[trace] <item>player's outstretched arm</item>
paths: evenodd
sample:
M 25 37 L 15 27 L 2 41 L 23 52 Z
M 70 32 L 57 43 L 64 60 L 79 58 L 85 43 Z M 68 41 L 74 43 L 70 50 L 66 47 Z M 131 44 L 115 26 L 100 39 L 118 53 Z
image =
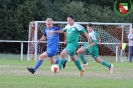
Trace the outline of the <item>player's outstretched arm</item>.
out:
M 39 43 L 41 41 L 45 40 L 46 38 L 47 37 L 43 35 L 42 38 L 41 38 L 36 42 Z
M 54 31 L 54 33 L 63 33 L 63 31 L 61 30 L 56 30 L 58 31 Z
M 87 49 L 95 45 L 94 41 L 93 43 L 92 43 L 89 45 L 84 48 Z
M 53 31 L 52 29 L 49 33 L 49 34 L 58 33 L 63 33 L 63 31 L 61 30 Z

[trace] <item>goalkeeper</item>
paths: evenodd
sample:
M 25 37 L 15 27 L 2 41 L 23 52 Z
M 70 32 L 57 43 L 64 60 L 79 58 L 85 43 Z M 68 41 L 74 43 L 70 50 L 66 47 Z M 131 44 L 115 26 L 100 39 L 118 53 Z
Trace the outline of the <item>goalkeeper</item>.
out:
M 88 35 L 92 41 L 94 43 L 89 44 L 91 43 L 88 43 L 83 46 L 77 50 L 77 54 L 81 56 L 80 57 L 81 59 L 85 59 L 84 58 L 82 54 L 84 52 L 90 53 L 90 54 L 94 59 L 96 62 L 100 63 L 105 66 L 109 68 L 111 74 L 112 72 L 113 74 L 113 65 L 108 63 L 107 62 L 103 60 L 98 58 L 98 54 L 99 52 L 97 42 L 98 42 L 97 38 L 98 34 L 92 30 L 92 24 L 89 23 L 87 26 L 87 29 Z

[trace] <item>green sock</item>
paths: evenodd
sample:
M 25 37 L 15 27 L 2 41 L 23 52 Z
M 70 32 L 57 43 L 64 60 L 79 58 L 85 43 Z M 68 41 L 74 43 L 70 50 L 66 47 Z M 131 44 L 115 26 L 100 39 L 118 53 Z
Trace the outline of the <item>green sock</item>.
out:
M 110 64 L 103 60 L 102 59 L 102 63 L 101 64 L 109 68 L 110 66 Z
M 79 70 L 80 72 L 82 69 L 82 68 L 80 64 L 80 61 L 78 59 L 74 62 L 75 64 Z
M 59 66 L 59 70 L 61 70 L 63 63 L 64 65 L 65 59 L 60 58 L 58 66 Z
M 80 54 L 79 56 L 82 61 L 84 64 L 87 63 L 85 59 L 84 58 L 83 54 Z

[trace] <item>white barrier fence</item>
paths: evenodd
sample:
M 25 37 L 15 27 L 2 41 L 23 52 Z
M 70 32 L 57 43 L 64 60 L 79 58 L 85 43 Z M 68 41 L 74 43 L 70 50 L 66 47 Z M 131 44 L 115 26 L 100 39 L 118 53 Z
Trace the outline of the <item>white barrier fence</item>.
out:
M 21 43 L 21 60 L 23 60 L 23 52 L 24 48 L 23 44 L 26 43 L 32 42 L 33 43 L 37 43 L 37 41 L 24 41 L 10 40 L 0 40 L 0 42 L 15 42 L 13 43 L 17 42 L 15 43 Z M 115 44 L 116 46 L 116 60 L 114 61 L 118 62 L 118 48 L 120 43 L 101 43 L 104 44 Z M 46 41 L 41 41 L 43 42 L 39 42 L 42 43 L 46 43 Z M 37 57 L 35 57 L 35 60 L 37 60 Z M 123 61 L 121 59 L 120 57 L 120 61 Z M 62 43 L 64 42 L 59 42 Z M 83 42 L 78 42 L 81 43 Z M 122 57 L 122 56 L 121 55 L 121 57 Z
M 0 40 L 0 42 L 12 42 L 17 43 L 21 43 L 21 60 L 23 60 L 23 52 L 24 48 L 23 44 L 26 43 L 33 42 L 31 43 L 37 43 L 37 41 L 33 41 L 35 42 L 31 41 L 25 41 L 13 40 Z M 40 42 L 43 43 L 45 42 Z

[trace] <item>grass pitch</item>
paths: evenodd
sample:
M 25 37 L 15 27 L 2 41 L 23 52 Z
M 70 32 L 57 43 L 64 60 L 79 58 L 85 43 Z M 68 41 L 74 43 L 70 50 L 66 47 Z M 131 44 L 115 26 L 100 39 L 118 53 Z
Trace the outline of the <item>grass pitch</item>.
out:
M 94 62 L 89 62 L 88 66 L 84 67 L 85 68 L 85 72 L 83 76 L 84 77 L 79 77 L 78 74 L 79 72 L 75 65 L 72 61 L 68 62 L 66 68 L 62 69 L 59 73 L 52 73 L 50 70 L 51 64 L 47 60 L 43 62 L 43 63 L 36 73 L 34 74 L 29 73 L 26 68 L 28 67 L 32 67 L 35 65 L 36 61 L 32 61 L 22 60 L 24 61 L 16 60 L 0 60 L 0 88 L 133 88 L 133 82 L 132 84 L 133 76 L 133 63 L 123 62 L 108 62 L 114 64 L 114 73 L 112 74 L 110 74 L 108 68 L 98 63 Z

